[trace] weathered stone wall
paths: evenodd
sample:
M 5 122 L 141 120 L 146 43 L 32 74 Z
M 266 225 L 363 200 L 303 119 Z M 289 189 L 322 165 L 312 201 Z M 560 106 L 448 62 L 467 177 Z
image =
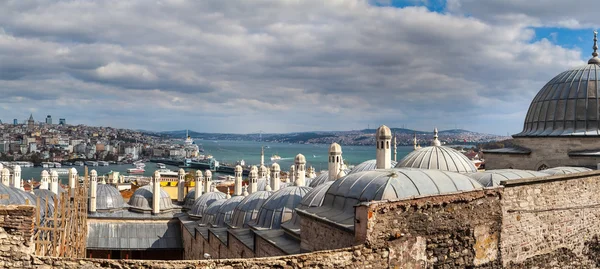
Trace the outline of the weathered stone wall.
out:
M 501 249 L 504 265 L 513 268 L 528 268 L 532 265 L 542 268 L 568 268 L 597 268 L 600 263 L 600 245 L 598 241 L 600 234 L 600 196 L 598 192 L 600 188 L 600 170 L 576 174 L 529 179 L 515 180 L 506 182 L 502 201 L 503 213 L 502 240 Z
M 253 250 L 249 248 L 245 245 L 233 235 L 230 233 L 228 233 L 228 251 L 229 249 L 228 257 L 231 258 L 237 257 L 242 258 L 255 258 Z
M 343 230 L 338 226 L 325 222 L 307 215 L 301 214 L 301 250 L 309 252 L 311 251 L 328 250 L 353 246 L 361 244 L 362 242 L 357 241 L 353 232 Z
M 502 213 L 500 203 L 502 188 L 485 190 L 390 202 L 379 202 L 360 204 L 357 209 L 357 236 L 365 235 L 366 243 L 371 249 L 384 250 L 381 259 L 385 258 L 386 264 L 394 268 L 500 268 L 500 261 L 499 250 Z
M 270 243 L 261 237 L 259 236 L 255 236 L 255 253 L 256 257 L 264 257 L 279 256 L 283 256 L 287 254 L 281 250 Z
M 600 163 L 600 158 L 594 157 L 572 157 L 568 155 L 571 151 L 596 150 L 600 150 L 600 139 L 591 137 L 539 137 L 535 138 L 516 138 L 512 141 L 517 145 L 531 149 L 531 154 L 527 155 L 501 154 L 485 154 L 486 164 L 486 169 L 496 169 L 511 168 L 518 169 L 537 170 L 543 165 L 548 167 L 567 166 L 583 166 L 592 168 L 596 168 L 598 163 Z
M 0 267 L 9 268 L 18 268 L 31 266 L 30 255 L 34 253 L 34 245 L 32 239 L 34 230 L 35 214 L 35 206 L 0 206 Z

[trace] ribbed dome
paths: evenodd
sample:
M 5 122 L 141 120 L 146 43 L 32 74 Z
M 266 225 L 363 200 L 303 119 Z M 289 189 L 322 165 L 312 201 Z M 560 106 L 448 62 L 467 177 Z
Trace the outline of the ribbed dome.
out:
M 292 187 L 287 187 L 276 192 L 265 201 L 259 211 L 257 219 L 250 226 L 260 229 L 279 229 L 281 224 L 291 219 L 292 213 L 305 195 L 312 189 L 308 187 L 290 186 Z
M 499 169 L 497 170 L 489 170 L 482 172 L 471 173 L 466 175 L 477 181 L 485 187 L 491 187 L 500 185 L 501 181 L 516 179 L 528 178 L 537 177 L 547 176 L 547 174 L 542 173 L 535 171 L 524 170 L 512 169 Z
M 303 209 L 313 207 L 318 207 L 322 205 L 325 195 L 330 186 L 335 182 L 333 181 L 328 181 L 316 187 L 311 190 L 305 195 L 300 203 L 295 209 Z M 300 230 L 300 218 L 294 209 L 291 220 L 281 225 L 284 228 L 292 231 L 298 233 Z
M 203 215 L 206 209 L 214 202 L 218 200 L 226 199 L 226 194 L 225 194 L 221 192 L 208 192 L 210 193 L 205 193 L 200 196 L 196 201 L 189 212 L 188 213 L 191 217 L 199 218 L 203 217 Z
M 226 223 L 230 223 L 231 219 L 232 216 L 235 209 L 245 198 L 244 196 L 235 196 L 229 199 L 228 199 L 223 203 L 219 209 L 213 224 L 220 227 L 224 227 Z
M 463 154 L 451 148 L 442 146 L 431 146 L 419 149 L 418 149 L 411 152 L 401 160 L 395 167 L 398 168 L 416 168 L 440 170 L 462 173 L 468 173 L 477 172 L 477 169 L 473 163 Z
M 40 213 L 42 214 L 42 218 L 46 217 L 45 216 L 44 208 L 43 208 L 46 204 L 47 202 L 48 206 L 48 212 L 47 216 L 52 216 L 55 207 L 54 200 L 55 196 L 56 198 L 56 194 L 47 189 L 34 189 L 34 195 L 40 198 L 40 204 L 42 208 L 40 208 Z
M 182 207 L 186 209 L 191 209 L 193 206 L 195 202 L 195 190 L 191 190 L 185 197 L 184 201 L 184 205 Z
M 152 210 L 153 194 L 153 185 L 146 185 L 137 189 L 132 196 L 129 201 L 130 209 L 134 211 L 149 212 Z M 174 208 L 169 194 L 160 187 L 160 212 Z
M 117 188 L 111 185 L 107 184 L 99 184 L 97 186 L 96 195 L 97 199 L 96 205 L 97 211 L 108 211 L 117 210 L 123 208 L 125 204 L 123 198 Z
M 322 184 L 328 181 L 329 181 L 329 174 L 327 171 L 323 171 L 313 179 L 310 182 L 310 183 L 306 185 L 312 188 L 313 188 Z M 348 174 L 352 171 L 349 169 L 344 169 L 344 173 Z
M 266 187 L 268 184 L 269 183 L 267 179 L 266 178 L 262 178 L 257 180 L 257 191 L 265 191 Z
M 548 169 L 539 171 L 539 172 L 546 174 L 544 175 L 554 175 L 567 174 L 585 172 L 592 171 L 592 169 L 581 167 L 556 167 Z
M 209 205 L 204 212 L 203 211 L 202 218 L 200 224 L 202 226 L 207 226 L 214 223 L 220 207 L 225 203 L 226 199 L 219 199 L 221 200 L 216 200 Z
M 36 203 L 35 197 L 30 194 L 25 192 L 20 189 L 12 187 L 5 186 L 4 184 L 0 184 L 0 195 L 7 195 L 9 199 L 0 199 L 0 204 L 5 205 L 24 205 L 28 203 L 30 205 L 35 205 Z
M 238 205 L 234 210 L 231 219 L 231 226 L 238 228 L 246 227 L 249 222 L 255 220 L 258 214 L 259 210 L 265 201 L 271 196 L 273 192 L 263 191 L 258 191 L 245 197 Z
M 376 168 L 376 159 L 371 159 L 373 160 L 368 160 L 361 163 L 355 166 L 347 174 L 347 175 L 358 172 L 375 170 Z M 399 163 L 397 162 L 392 160 L 391 162 L 391 166 L 394 167 Z
M 598 104 L 600 96 L 600 90 L 598 86 L 598 79 L 600 76 L 600 67 L 597 62 L 591 61 L 592 63 L 562 72 L 551 80 L 540 90 L 531 103 L 525 119 L 522 133 L 514 135 L 516 137 L 539 136 L 596 136 L 600 135 L 599 125 L 600 115 Z

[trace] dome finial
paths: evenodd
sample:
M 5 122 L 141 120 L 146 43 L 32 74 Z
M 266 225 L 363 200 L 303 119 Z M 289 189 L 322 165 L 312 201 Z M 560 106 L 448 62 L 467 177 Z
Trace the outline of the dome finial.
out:
M 434 128 L 434 133 L 433 140 L 431 144 L 433 146 L 441 146 L 441 144 L 439 140 L 438 139 L 438 129 L 436 128 Z
M 594 31 L 594 40 L 592 57 L 588 62 L 588 64 L 600 64 L 600 58 L 598 58 L 598 54 L 599 55 L 597 51 L 598 50 L 597 39 L 597 35 L 598 33 L 595 29 Z

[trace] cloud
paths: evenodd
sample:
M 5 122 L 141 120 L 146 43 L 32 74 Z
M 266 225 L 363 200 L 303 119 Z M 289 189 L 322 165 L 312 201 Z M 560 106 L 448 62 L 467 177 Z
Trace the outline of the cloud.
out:
M 306 1 L 257 0 L 253 1 L 142 1 L 3 1 L 0 5 L 0 76 L 1 106 L 9 108 L 10 113 L 1 115 L 3 120 L 26 117 L 34 107 L 42 114 L 52 114 L 86 124 L 161 130 L 188 128 L 200 131 L 226 132 L 340 130 L 364 128 L 369 122 L 429 130 L 433 126 L 450 129 L 460 122 L 468 129 L 495 133 L 518 132 L 531 99 L 546 82 L 563 70 L 582 63 L 581 50 L 557 46 L 551 37 L 534 42 L 535 33 L 530 26 L 555 24 L 564 27 L 581 27 L 593 23 L 592 17 L 568 15 L 551 19 L 549 11 L 529 12 L 531 7 L 514 0 L 506 7 L 495 1 L 485 1 L 498 8 L 493 14 L 478 1 L 448 0 L 446 13 L 433 12 L 424 7 L 397 8 L 364 0 Z M 500 126 L 489 121 L 490 116 L 511 123 Z

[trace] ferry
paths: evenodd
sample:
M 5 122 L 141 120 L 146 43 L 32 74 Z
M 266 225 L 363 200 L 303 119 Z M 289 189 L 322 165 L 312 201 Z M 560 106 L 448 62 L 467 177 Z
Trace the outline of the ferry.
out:
M 53 166 L 56 168 L 61 168 L 62 167 L 61 163 L 55 162 L 54 161 Z
M 88 166 L 98 166 L 98 162 L 94 161 L 87 161 L 84 163 Z
M 272 154 L 271 161 L 273 161 L 280 160 L 282 158 L 278 155 L 274 154 L 273 156 Z
M 109 162 L 103 161 L 98 161 L 98 165 L 101 166 L 109 166 Z
M 127 169 L 127 172 L 130 174 L 143 174 L 145 171 L 145 169 L 141 167 L 135 167 L 137 168 L 133 168 Z
M 56 169 L 50 169 L 50 172 L 55 171 L 56 171 L 58 175 L 67 175 L 69 173 L 69 169 L 63 168 L 60 168 Z
M 157 170 L 161 176 L 165 176 L 176 177 L 178 176 L 178 172 L 167 169 L 161 169 Z
M 157 163 L 156 166 L 158 169 L 165 169 L 166 167 L 166 165 L 162 163 Z
M 132 164 L 132 165 L 139 168 L 143 168 L 145 167 L 145 163 L 144 163 L 141 161 L 137 161 L 133 163 Z

